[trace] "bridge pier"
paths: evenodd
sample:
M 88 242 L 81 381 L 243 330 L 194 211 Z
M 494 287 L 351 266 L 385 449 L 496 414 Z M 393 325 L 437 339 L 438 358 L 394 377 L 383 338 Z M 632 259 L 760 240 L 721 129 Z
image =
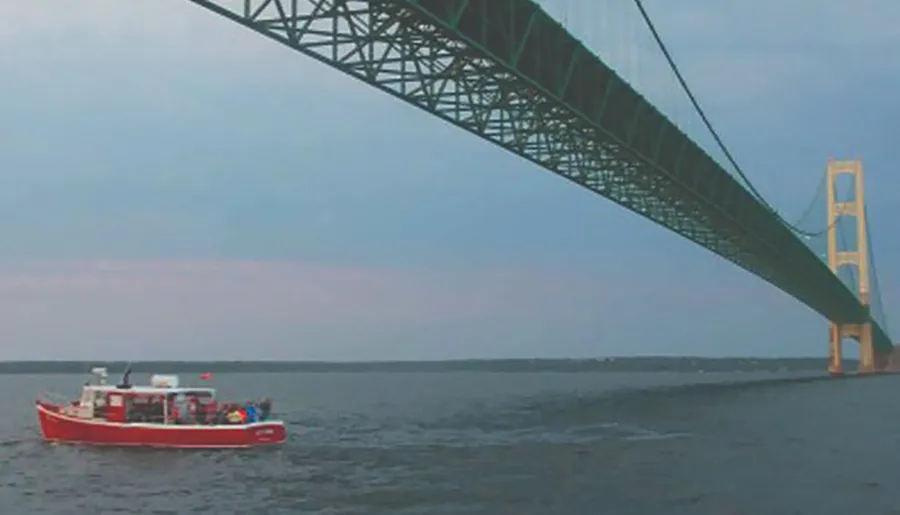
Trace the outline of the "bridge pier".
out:
M 831 323 L 829 353 L 829 373 L 836 375 L 842 374 L 842 338 L 853 338 L 859 342 L 859 364 L 858 373 L 864 374 L 876 371 L 876 359 L 873 342 L 871 316 L 869 312 L 869 266 L 862 165 L 860 161 L 837 161 L 829 159 L 827 170 L 827 254 L 829 268 L 837 275 L 841 266 L 851 266 L 856 269 L 858 294 L 865 316 L 865 323 Z M 839 237 L 837 223 L 841 216 L 850 216 L 856 219 L 856 241 L 855 249 L 839 248 L 838 241 Z M 835 181 L 839 175 L 849 175 L 853 177 L 854 198 L 847 200 L 837 199 L 835 192 Z
M 895 344 L 893 350 L 888 353 L 880 353 L 876 355 L 876 368 L 881 371 L 887 371 L 896 372 L 900 371 L 900 344 Z
M 890 367 L 891 363 L 892 353 L 876 352 L 875 355 L 875 360 L 874 366 L 876 372 L 882 372 L 887 371 Z
M 837 324 L 831 323 L 829 330 L 829 361 L 828 370 L 830 375 L 835 376 L 843 375 L 843 364 L 842 341 L 842 337 L 840 328 Z
M 886 369 L 887 363 L 887 356 L 876 356 L 873 342 L 871 321 L 861 324 L 830 324 L 829 353 L 829 374 L 837 376 L 843 374 L 843 365 L 842 342 L 844 338 L 853 338 L 859 342 L 859 356 L 857 373 L 866 374 Z
M 872 327 L 871 322 L 867 322 L 856 327 L 861 333 L 859 336 L 859 343 L 860 347 L 859 352 L 859 357 L 858 373 L 863 374 L 872 373 L 876 371 L 875 362 L 875 355 L 872 334 Z

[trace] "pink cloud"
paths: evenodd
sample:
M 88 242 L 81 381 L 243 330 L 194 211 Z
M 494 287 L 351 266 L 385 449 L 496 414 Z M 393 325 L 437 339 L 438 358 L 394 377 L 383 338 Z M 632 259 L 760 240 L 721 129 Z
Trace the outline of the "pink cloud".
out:
M 287 262 L 121 261 L 31 263 L 0 272 L 0 294 L 9 297 L 73 303 L 73 308 L 90 309 L 85 303 L 97 305 L 138 303 L 162 311 L 190 313 L 194 316 L 248 316 L 310 324 L 330 324 L 354 321 L 406 323 L 480 316 L 492 308 L 472 298 L 474 291 L 457 291 L 447 295 L 438 284 L 426 277 L 385 269 L 321 266 Z
M 598 331 L 597 350 L 635 340 L 653 342 L 644 334 L 688 330 L 692 318 L 714 306 L 727 314 L 701 325 L 707 329 L 732 326 L 745 317 L 765 319 L 775 304 L 791 305 L 793 301 L 776 292 L 762 293 L 766 285 L 746 286 L 749 281 L 735 270 L 735 283 L 704 284 L 701 272 L 684 271 L 675 279 L 666 267 L 650 269 L 641 277 L 618 276 L 612 269 L 587 277 L 583 266 L 577 272 L 516 266 L 430 271 L 266 261 L 50 261 L 0 265 L 0 339 L 8 343 L 0 359 L 85 359 L 105 356 L 140 359 L 217 358 L 354 359 L 403 355 L 488 352 L 465 340 L 517 347 L 511 342 L 542 339 L 550 355 L 567 342 L 567 330 L 583 335 Z M 746 297 L 765 298 L 773 300 L 746 306 Z M 634 353 L 653 343 L 634 345 Z M 801 315 L 801 308 L 794 303 L 792 313 Z M 658 327 L 647 326 L 647 320 L 654 320 Z
M 495 321 L 501 326 L 539 314 L 553 326 L 552 318 L 571 316 L 572 297 L 582 297 L 575 280 L 560 273 L 518 268 L 466 271 L 406 271 L 384 268 L 346 267 L 289 262 L 211 261 L 49 261 L 0 265 L 0 339 L 9 343 L 0 359 L 75 359 L 112 354 L 148 359 L 173 356 L 196 358 L 208 353 L 216 357 L 266 357 L 256 352 L 291 354 L 297 359 L 309 357 L 310 349 L 336 357 L 350 346 L 391 338 L 391 334 L 429 326 L 464 328 L 473 323 Z M 617 302 L 610 290 L 610 303 Z

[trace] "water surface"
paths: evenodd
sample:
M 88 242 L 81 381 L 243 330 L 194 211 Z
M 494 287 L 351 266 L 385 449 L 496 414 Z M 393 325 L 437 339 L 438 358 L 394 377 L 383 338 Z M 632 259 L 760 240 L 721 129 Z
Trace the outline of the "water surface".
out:
M 0 498 L 4 514 L 185 513 L 445 514 L 712 514 L 865 514 L 900 513 L 896 460 L 900 453 L 900 411 L 896 399 L 900 376 L 835 381 L 753 382 L 792 376 L 788 373 L 601 373 L 531 372 L 452 372 L 217 373 L 214 383 L 225 397 L 249 398 L 272 395 L 276 412 L 290 424 L 290 442 L 280 448 L 233 451 L 174 451 L 91 448 L 43 444 L 38 438 L 32 398 L 41 389 L 75 393 L 85 378 L 79 375 L 0 375 L 0 388 L 6 392 L 0 424 Z

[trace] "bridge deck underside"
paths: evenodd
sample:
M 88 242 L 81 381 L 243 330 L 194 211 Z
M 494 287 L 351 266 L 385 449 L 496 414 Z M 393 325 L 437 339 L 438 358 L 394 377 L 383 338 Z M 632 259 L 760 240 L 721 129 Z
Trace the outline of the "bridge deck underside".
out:
M 775 285 L 832 321 L 851 324 L 871 318 L 853 293 L 795 236 L 682 131 L 530 0 L 190 0 L 365 82 L 533 162 L 683 236 Z M 881 327 L 872 322 L 876 349 L 886 353 L 893 347 Z

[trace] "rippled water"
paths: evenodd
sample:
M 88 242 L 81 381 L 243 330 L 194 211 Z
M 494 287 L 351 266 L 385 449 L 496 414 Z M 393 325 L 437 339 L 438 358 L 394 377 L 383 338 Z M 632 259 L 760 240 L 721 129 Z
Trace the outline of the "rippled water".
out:
M 0 425 L 0 500 L 4 514 L 172 513 L 469 514 L 761 514 L 900 513 L 900 492 L 895 475 L 900 454 L 900 408 L 896 400 L 900 377 L 890 376 L 853 380 L 714 384 L 725 381 L 773 378 L 775 374 L 728 374 L 556 373 L 370 373 L 219 374 L 215 382 L 224 397 L 250 398 L 268 394 L 275 398 L 275 411 L 291 425 L 290 442 L 281 448 L 234 451 L 175 451 L 90 448 L 40 443 L 31 399 L 41 388 L 74 393 L 85 378 L 78 376 L 0 376 L 0 386 L 6 393 Z

